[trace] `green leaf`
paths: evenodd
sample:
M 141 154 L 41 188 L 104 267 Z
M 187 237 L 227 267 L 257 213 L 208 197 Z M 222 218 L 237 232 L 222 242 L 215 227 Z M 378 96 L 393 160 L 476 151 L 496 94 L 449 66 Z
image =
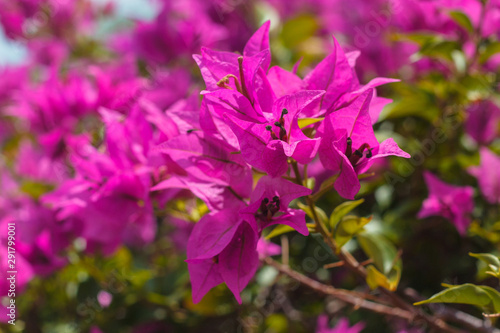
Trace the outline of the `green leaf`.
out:
M 298 119 L 298 125 L 301 129 L 315 123 L 322 121 L 325 118 L 323 117 L 321 118 L 304 118 Z
M 317 216 L 323 224 L 327 225 L 326 224 L 328 220 L 326 213 L 320 208 L 316 206 L 315 207 L 315 211 Z M 299 202 L 297 205 L 302 210 L 314 221 L 314 215 L 312 211 L 309 206 L 303 204 Z
M 291 227 L 287 225 L 278 224 L 265 238 L 267 240 L 280 235 L 296 230 Z
M 314 223 L 306 223 L 307 229 L 308 227 L 309 232 L 314 233 L 312 232 L 317 232 L 316 228 L 316 224 Z
M 37 199 L 44 194 L 53 190 L 54 186 L 51 185 L 38 182 L 30 181 L 23 181 L 21 185 L 20 189 L 23 193 L 27 194 L 32 197 L 32 198 Z
M 480 49 L 480 55 L 478 61 L 482 64 L 489 60 L 492 56 L 498 53 L 500 53 L 500 42 L 495 41 L 490 43 L 484 47 Z
M 358 217 L 354 216 L 345 216 L 336 226 L 334 230 L 334 238 L 339 248 L 346 244 L 351 238 L 363 229 L 363 227 L 371 221 L 371 218 Z
M 487 286 L 478 286 L 469 283 L 461 285 L 451 285 L 443 284 L 447 289 L 437 294 L 426 300 L 415 303 L 413 305 L 419 305 L 429 303 L 452 303 L 471 304 L 496 313 L 500 313 L 500 293 L 496 290 Z
M 348 201 L 341 204 L 336 207 L 330 216 L 329 223 L 331 230 L 335 230 L 334 229 L 339 221 L 347 214 L 362 203 L 364 202 L 364 198 L 356 201 Z
M 305 14 L 293 18 L 285 22 L 281 34 L 281 38 L 284 44 L 288 48 L 295 48 L 299 44 L 305 41 L 314 36 L 319 27 L 314 16 Z
M 398 252 L 394 245 L 386 238 L 380 234 L 363 232 L 357 235 L 357 239 L 362 249 L 373 261 L 377 269 L 379 270 L 384 274 L 389 274 L 395 265 L 401 266 L 401 261 L 398 257 Z
M 409 40 L 414 42 L 420 45 L 421 46 L 432 43 L 436 42 L 438 38 L 435 34 L 429 33 L 418 32 L 416 33 L 408 33 L 400 36 L 399 40 Z
M 151 271 L 142 269 L 142 270 L 133 271 L 128 278 L 132 284 L 138 287 L 141 287 L 148 281 L 152 278 L 152 273 Z
M 450 11 L 449 14 L 452 19 L 458 24 L 464 28 L 469 32 L 472 33 L 474 32 L 474 28 L 469 17 L 464 13 L 460 11 Z
M 485 272 L 496 277 L 500 277 L 500 259 L 497 257 L 491 254 L 487 253 L 479 253 L 477 254 L 473 253 L 469 253 L 469 255 L 478 259 L 487 264 L 491 271 Z
M 487 265 L 496 267 L 497 269 L 500 268 L 500 262 L 499 258 L 491 254 L 487 253 L 469 253 L 469 255 L 478 259 L 486 263 Z
M 396 95 L 400 98 L 385 106 L 380 116 L 380 121 L 393 118 L 413 116 L 418 117 L 432 121 L 441 115 L 441 110 L 436 105 L 435 93 L 421 88 L 417 86 L 413 86 L 403 83 L 393 84 L 396 91 Z
M 401 275 L 401 270 L 399 267 L 395 267 L 390 273 L 388 277 L 380 272 L 380 271 L 376 269 L 374 265 L 369 265 L 367 268 L 367 276 L 366 280 L 369 287 L 373 290 L 378 287 L 382 287 L 391 291 L 396 291 Z
M 451 55 L 454 50 L 460 50 L 461 48 L 458 43 L 454 41 L 445 40 L 441 41 L 435 43 L 424 45 L 419 52 L 420 54 L 428 57 L 447 60 L 451 62 L 453 59 Z

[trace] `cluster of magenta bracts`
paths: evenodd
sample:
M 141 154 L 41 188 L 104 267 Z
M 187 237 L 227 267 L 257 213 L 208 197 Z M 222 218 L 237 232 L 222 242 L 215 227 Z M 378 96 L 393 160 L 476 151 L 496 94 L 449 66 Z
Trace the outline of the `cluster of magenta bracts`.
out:
M 372 126 L 389 100 L 376 96 L 375 87 L 398 80 L 377 78 L 362 86 L 354 70 L 359 51 L 345 52 L 335 39 L 330 54 L 303 78 L 297 76 L 297 65 L 292 71 L 270 66 L 269 23 L 265 23 L 245 44 L 241 37 L 250 35 L 250 26 L 237 8 L 223 13 L 223 22 L 215 22 L 211 6 L 204 1 L 164 2 L 154 22 L 138 22 L 133 31 L 107 41 L 109 47 L 121 54 L 111 62 L 92 59 L 70 62 L 69 55 L 77 42 L 70 33 L 90 33 L 97 16 L 106 14 L 110 7 L 94 12 L 86 1 L 0 1 L 0 17 L 7 34 L 14 38 L 26 37 L 22 26 L 33 17 L 39 5 L 55 7 L 59 19 L 50 20 L 28 44 L 31 56 L 26 66 L 3 70 L 0 86 L 0 107 L 2 116 L 16 119 L 16 127 L 10 122 L 0 122 L 0 142 L 18 147 L 12 159 L 1 162 L 0 222 L 3 231 L 13 219 L 18 225 L 18 265 L 23 267 L 17 281 L 21 287 L 34 276 L 44 276 L 67 264 L 65 250 L 72 246 L 75 239 L 85 241 L 85 252 L 111 254 L 122 244 L 139 247 L 154 240 L 158 221 L 155 211 L 178 199 L 200 198 L 210 210 L 195 226 L 188 241 L 173 239 L 186 248 L 195 302 L 214 286 L 225 282 L 239 302 L 241 291 L 254 275 L 259 263 L 259 254 L 276 254 L 279 249 L 260 240 L 264 229 L 277 224 L 288 225 L 304 235 L 308 234 L 304 211 L 289 207 L 293 200 L 311 194 L 312 190 L 283 177 L 294 172 L 290 165 L 297 162 L 300 173 L 307 164 L 309 177 L 321 179 L 338 174 L 334 188 L 344 198 L 353 199 L 360 189 L 359 175 L 367 172 L 376 160 L 391 155 L 409 157 L 391 138 L 379 143 Z M 449 187 L 428 173 L 426 179 L 431 193 L 419 216 L 441 215 L 455 222 L 459 231 L 464 232 L 469 223 L 472 209 L 472 189 Z M 486 145 L 498 136 L 497 127 L 482 128 L 482 118 L 498 123 L 500 111 L 491 101 L 481 101 L 470 107 L 466 130 L 479 144 Z M 484 196 L 492 204 L 500 203 L 499 158 L 485 147 L 481 149 L 481 166 L 469 170 L 477 177 Z M 206 85 L 200 105 L 199 89 L 193 86 L 188 68 L 181 67 L 187 56 L 210 44 L 226 50 L 244 49 L 242 55 L 205 48 L 194 57 Z M 435 18 L 433 13 L 447 7 L 437 1 L 429 4 L 411 4 L 419 10 L 404 12 Z M 375 59 L 386 53 L 400 59 L 382 62 L 399 66 L 405 52 L 393 52 L 381 43 L 375 49 L 382 50 Z M 283 1 L 268 1 L 280 9 L 309 6 L 310 2 L 293 1 L 294 7 Z M 363 55 L 376 52 L 372 47 L 363 50 L 362 72 L 370 71 L 373 64 Z M 446 35 L 454 31 L 441 14 L 437 30 Z M 327 8 L 336 1 L 316 1 L 322 15 L 335 12 Z M 150 78 L 146 80 L 137 67 L 137 59 L 147 62 Z M 391 22 L 405 31 L 417 31 L 419 27 L 405 27 L 399 19 Z M 322 16 L 324 22 L 343 22 L 351 28 L 359 25 L 346 20 L 331 20 Z M 299 119 L 314 119 L 308 126 L 299 125 Z M 340 27 L 328 27 L 325 31 L 337 30 L 349 34 Z M 172 218 L 181 228 L 188 224 Z
M 179 177 L 168 178 L 153 189 L 163 189 L 182 185 L 191 190 L 202 192 L 203 186 L 211 186 L 216 198 L 207 192 L 201 193 L 211 211 L 196 224 L 188 242 L 187 260 L 193 288 L 193 299 L 196 303 L 213 287 L 224 281 L 240 303 L 240 293 L 255 273 L 259 264 L 258 243 L 264 228 L 278 224 L 288 225 L 304 235 L 308 234 L 304 211 L 288 207 L 292 200 L 311 194 L 311 190 L 282 177 L 291 172 L 291 163 L 298 163 L 299 167 L 313 163 L 318 164 L 331 175 L 339 174 L 334 186 L 341 196 L 352 199 L 360 188 L 358 176 L 370 168 L 375 159 L 391 155 L 410 157 L 391 139 L 378 143 L 371 124 L 377 120 L 381 105 L 374 91 L 374 86 L 395 81 L 378 77 L 364 86 L 358 83 L 354 70 L 356 54 L 344 52 L 335 40 L 335 51 L 320 63 L 303 79 L 295 74 L 278 67 L 269 68 L 271 60 L 267 22 L 248 40 L 242 55 L 203 49 L 202 54 L 194 56 L 203 76 L 207 89 L 202 92 L 204 98 L 200 114 L 200 129 L 163 144 L 161 150 L 171 156 L 174 161 L 184 160 L 186 151 L 194 152 L 193 140 L 209 141 L 215 146 L 198 150 L 198 154 L 205 157 L 203 172 L 196 157 L 185 160 L 182 166 L 188 173 L 189 181 L 181 181 Z M 314 119 L 313 123 L 303 128 L 299 127 L 299 119 Z M 253 191 L 252 169 L 256 170 L 260 176 Z M 200 182 L 204 175 L 210 175 L 213 184 Z

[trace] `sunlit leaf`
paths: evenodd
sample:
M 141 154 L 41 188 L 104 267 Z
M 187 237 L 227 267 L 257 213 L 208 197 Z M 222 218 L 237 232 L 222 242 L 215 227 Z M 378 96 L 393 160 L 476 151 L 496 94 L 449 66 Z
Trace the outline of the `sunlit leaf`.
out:
M 500 293 L 496 290 L 487 286 L 478 286 L 469 283 L 461 285 L 452 285 L 442 284 L 448 288 L 426 300 L 415 303 L 415 305 L 419 305 L 429 303 L 458 303 L 475 305 L 496 313 L 500 312 Z
M 316 206 L 315 205 L 315 210 L 316 216 L 320 219 L 322 223 L 326 225 L 328 218 L 325 212 L 320 208 Z M 310 207 L 299 202 L 298 205 L 298 207 L 304 211 L 312 220 L 315 220 L 313 212 Z
M 487 273 L 494 276 L 498 277 L 500 274 L 500 259 L 497 257 L 491 254 L 487 253 L 469 253 L 469 255 L 478 259 L 485 263 L 490 269 Z
M 367 266 L 367 276 L 366 280 L 368 285 L 372 290 L 378 287 L 382 287 L 391 291 L 396 291 L 401 275 L 401 271 L 399 267 L 394 268 L 390 273 L 389 277 L 383 274 L 372 265 Z
M 291 227 L 287 225 L 278 224 L 265 238 L 268 239 L 270 239 L 283 234 L 296 230 Z
M 354 216 L 345 216 L 337 225 L 334 232 L 334 238 L 339 248 L 346 244 L 351 238 L 363 229 L 363 227 L 371 221 L 371 218 L 358 217 Z
M 348 201 L 343 203 L 339 205 L 335 208 L 330 216 L 329 223 L 331 229 L 333 230 L 336 226 L 339 221 L 347 214 L 362 203 L 364 202 L 364 198 L 356 201 Z

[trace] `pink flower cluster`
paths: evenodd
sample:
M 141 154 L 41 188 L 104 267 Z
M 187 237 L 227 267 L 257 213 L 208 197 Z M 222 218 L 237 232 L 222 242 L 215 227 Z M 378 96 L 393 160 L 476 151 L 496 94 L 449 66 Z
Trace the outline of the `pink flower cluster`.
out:
M 334 52 L 317 65 L 305 78 L 279 67 L 270 67 L 269 22 L 265 23 L 247 42 L 241 55 L 204 48 L 194 57 L 206 85 L 201 106 L 195 89 L 190 96 L 182 89 L 169 89 L 175 84 L 192 86 L 184 73 L 163 66 L 179 55 L 156 57 L 162 48 L 150 50 L 145 43 L 156 34 L 168 36 L 150 25 L 164 22 L 159 18 L 172 8 L 165 6 L 155 23 L 137 25 L 137 44 L 118 61 L 111 63 L 92 63 L 60 70 L 63 62 L 40 67 L 41 77 L 34 81 L 26 80 L 33 68 L 27 67 L 5 72 L 7 80 L 2 89 L 4 115 L 14 118 L 27 134 L 18 139 L 14 166 L 2 170 L 2 189 L 7 194 L 0 203 L 3 225 L 14 219 L 19 224 L 20 248 L 27 282 L 32 274 L 45 275 L 66 264 L 64 250 L 75 240 L 84 240 L 84 252 L 111 254 L 121 245 L 141 246 L 154 240 L 157 226 L 154 207 L 163 207 L 174 200 L 193 196 L 202 200 L 210 211 L 194 227 L 186 247 L 195 303 L 213 286 L 225 282 L 241 303 L 240 293 L 255 273 L 259 263 L 259 250 L 270 255 L 278 250 L 259 240 L 265 228 L 278 224 L 288 225 L 304 235 L 308 234 L 304 211 L 288 207 L 293 200 L 311 194 L 311 189 L 283 178 L 291 170 L 290 163 L 322 165 L 330 174 L 339 174 L 334 188 L 345 198 L 354 198 L 360 187 L 358 175 L 367 171 L 376 159 L 390 155 L 410 157 L 391 139 L 378 143 L 372 128 L 382 107 L 390 101 L 376 96 L 374 87 L 396 80 L 377 78 L 364 85 L 359 84 L 354 68 L 358 52 L 345 53 L 336 40 Z M 135 56 L 144 57 L 154 68 L 151 81 L 141 78 L 134 64 Z M 315 120 L 307 126 L 299 125 L 301 119 Z M 186 48 L 181 54 L 194 51 Z
M 313 189 L 291 180 L 308 167 L 309 179 L 337 175 L 333 188 L 342 198 L 353 199 L 361 188 L 359 176 L 367 173 L 376 160 L 389 156 L 410 157 L 391 137 L 381 142 L 376 137 L 373 128 L 384 106 L 392 101 L 377 95 L 376 87 L 399 80 L 378 77 L 362 85 L 355 71 L 360 51 L 346 52 L 334 38 L 330 53 L 302 78 L 297 73 L 297 65 L 290 71 L 273 65 L 269 41 L 270 22 L 265 22 L 251 37 L 249 25 L 238 8 L 225 12 L 222 4 L 216 6 L 217 13 L 204 0 L 159 1 L 160 12 L 152 22 L 136 22 L 134 27 L 101 42 L 105 51 L 88 41 L 95 30 L 94 23 L 111 12 L 114 6 L 108 5 L 98 10 L 87 1 L 0 0 L 0 20 L 8 36 L 17 39 L 29 38 L 30 57 L 24 67 L 3 69 L 0 84 L 0 141 L 7 157 L 0 160 L 0 204 L 1 248 L 5 247 L 7 222 L 15 221 L 18 228 L 17 248 L 21 275 L 18 282 L 22 286 L 34 276 L 45 276 L 67 264 L 66 249 L 76 247 L 88 254 L 111 254 L 123 245 L 139 247 L 154 241 L 159 223 L 165 222 L 157 213 L 179 199 L 186 199 L 186 210 L 195 211 L 198 198 L 210 210 L 192 228 L 183 220 L 169 215 L 165 220 L 184 232 L 190 232 L 189 240 L 173 236 L 172 241 L 186 249 L 194 302 L 198 302 L 214 286 L 225 283 L 241 304 L 240 294 L 255 274 L 259 264 L 259 256 L 279 253 L 279 248 L 262 240 L 264 229 L 279 224 L 289 226 L 305 236 L 309 234 L 304 211 L 294 208 L 293 200 L 312 194 Z M 455 222 L 460 232 L 464 232 L 472 209 L 472 190 L 446 186 L 429 173 L 425 177 L 431 192 L 419 216 L 441 215 Z M 494 165 L 500 164 L 500 158 L 484 146 L 481 150 L 481 166 L 470 168 L 488 202 L 500 204 L 500 178 Z M 491 102 L 485 101 L 470 106 L 467 132 L 480 144 L 487 144 L 496 138 L 498 127 L 481 128 L 482 118 L 499 120 L 498 108 Z M 409 10 L 406 14 L 418 17 L 390 23 L 411 31 L 416 23 L 428 22 Z M 423 7 L 440 8 L 437 1 L 415 4 L 428 17 L 434 11 Z M 200 73 L 206 87 L 201 92 L 192 79 Z M 438 31 L 448 33 L 454 31 L 440 17 Z M 53 14 L 47 21 L 39 20 L 42 9 Z M 242 50 L 241 54 L 215 50 Z M 329 1 L 317 1 L 322 6 L 328 6 Z M 342 22 L 352 27 L 348 17 Z M 7 286 L 0 285 L 0 295 Z M 26 28 L 36 22 L 32 31 Z M 280 8 L 279 1 L 270 1 Z

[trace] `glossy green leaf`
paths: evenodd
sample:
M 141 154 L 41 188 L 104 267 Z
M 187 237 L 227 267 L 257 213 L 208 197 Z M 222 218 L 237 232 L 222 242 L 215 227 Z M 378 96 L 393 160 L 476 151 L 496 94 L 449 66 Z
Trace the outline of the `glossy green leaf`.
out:
M 452 303 L 471 304 L 496 313 L 500 313 L 500 293 L 496 290 L 487 286 L 478 286 L 469 283 L 461 285 L 449 285 L 443 284 L 447 289 L 437 294 L 426 300 L 413 304 L 418 305 L 429 303 Z
M 487 253 L 469 253 L 470 256 L 474 257 L 483 262 L 488 266 L 491 271 L 490 271 L 485 272 L 496 277 L 500 277 L 500 259 L 497 257 L 491 254 Z
M 348 201 L 343 203 L 339 205 L 335 208 L 330 216 L 329 223 L 331 230 L 333 230 L 342 218 L 351 211 L 362 203 L 364 202 L 364 198 L 356 201 Z
M 395 247 L 389 240 L 380 234 L 363 232 L 357 235 L 357 239 L 362 249 L 373 261 L 377 269 L 381 271 L 384 274 L 389 274 L 391 270 L 395 265 L 400 266 L 402 261 L 398 257 L 397 249 Z
M 334 238 L 339 248 L 346 244 L 351 238 L 363 229 L 363 227 L 371 221 L 371 218 L 358 217 L 354 216 L 345 216 L 336 226 L 334 230 Z
M 283 234 L 296 230 L 291 227 L 287 225 L 278 224 L 265 238 L 266 239 L 270 239 Z

